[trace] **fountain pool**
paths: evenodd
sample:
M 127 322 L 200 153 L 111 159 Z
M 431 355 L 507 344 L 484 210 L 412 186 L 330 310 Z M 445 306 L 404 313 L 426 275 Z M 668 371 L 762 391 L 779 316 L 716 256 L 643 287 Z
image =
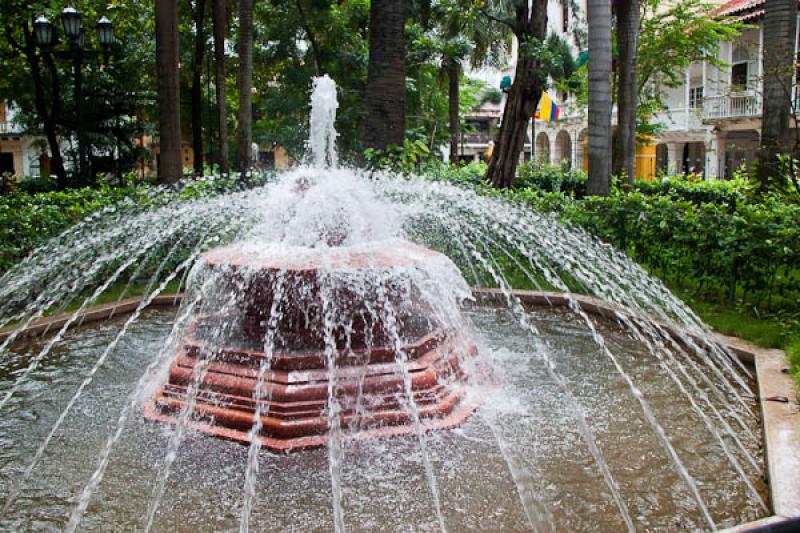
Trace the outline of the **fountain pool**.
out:
M 478 348 L 492 359 L 500 381 L 495 386 L 475 392 L 486 397 L 478 411 L 456 430 L 429 433 L 428 447 L 438 483 L 445 523 L 450 531 L 482 530 L 529 531 L 531 527 L 517 490 L 527 493 L 535 504 L 530 512 L 541 527 L 549 523 L 558 531 L 619 531 L 625 527 L 559 390 L 547 376 L 530 338 L 506 309 L 471 305 L 465 312 L 477 327 Z M 586 411 L 588 420 L 640 530 L 687 530 L 706 527 L 692 499 L 653 436 L 625 385 L 574 313 L 532 309 L 527 312 L 551 347 L 552 357 Z M 97 377 L 97 384 L 79 400 L 26 487 L 0 524 L 6 530 L 62 528 L 73 506 L 76 493 L 92 474 L 99 451 L 152 352 L 159 349 L 176 316 L 172 310 L 156 310 L 142 317 Z M 407 436 L 344 443 L 341 499 L 346 528 L 359 531 L 438 529 L 416 438 Z M 763 514 L 682 395 L 641 345 L 610 324 L 598 323 L 609 344 L 641 386 L 694 476 L 719 526 L 755 519 Z M 152 528 L 159 531 L 217 531 L 238 527 L 248 448 L 198 432 L 190 432 L 180 449 Z M 112 340 L 125 317 L 84 327 L 71 333 L 55 347 L 0 421 L 3 479 L 15 479 L 90 366 L 93 354 Z M 328 530 L 333 527 L 327 450 L 319 449 L 286 455 L 262 452 L 259 458 L 258 505 L 253 507 L 250 526 L 256 531 Z M 136 416 L 128 423 L 113 453 L 104 478 L 80 527 L 85 531 L 141 529 L 171 429 Z M 18 346 L 0 368 L 0 383 L 4 388 L 42 345 L 40 341 Z M 521 474 L 520 487 L 516 487 L 503 452 Z M 759 419 L 751 418 L 749 427 L 757 433 Z M 752 441 L 749 450 L 757 455 L 757 441 Z

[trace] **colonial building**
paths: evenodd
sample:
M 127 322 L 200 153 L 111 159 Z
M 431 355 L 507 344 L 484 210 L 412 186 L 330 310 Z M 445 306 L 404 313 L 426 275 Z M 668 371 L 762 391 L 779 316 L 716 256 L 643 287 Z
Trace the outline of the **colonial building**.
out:
M 39 176 L 41 172 L 49 173 L 49 160 L 42 139 L 27 135 L 15 120 L 15 109 L 12 103 L 0 99 L 0 175 L 6 174 L 11 175 L 18 179 L 24 176 Z
M 719 68 L 709 61 L 696 62 L 687 68 L 684 83 L 678 88 L 663 88 L 661 95 L 668 109 L 652 118 L 663 127 L 659 135 L 637 150 L 637 176 L 649 177 L 661 174 L 696 173 L 709 179 L 730 178 L 736 170 L 754 160 L 759 145 L 761 128 L 763 68 L 762 64 L 764 0 L 732 0 L 715 9 L 714 15 L 744 22 L 753 27 L 744 30 L 733 42 L 720 42 L 719 57 L 727 66 Z M 536 121 L 533 131 L 535 135 L 534 154 L 539 160 L 585 168 L 587 128 L 585 107 L 577 105 L 567 94 L 550 94 L 562 110 L 557 122 Z M 559 0 L 550 0 L 548 10 L 549 31 L 559 33 L 572 44 L 577 55 L 579 46 L 574 39 L 574 25 L 585 28 L 585 0 L 580 1 L 582 11 L 576 16 Z M 487 150 L 487 143 L 465 143 L 462 159 L 477 158 Z M 485 121 L 485 114 L 495 113 L 494 108 L 482 109 L 467 116 L 467 123 Z M 496 76 L 513 75 L 514 62 Z M 530 134 L 523 159 L 530 159 L 531 141 Z

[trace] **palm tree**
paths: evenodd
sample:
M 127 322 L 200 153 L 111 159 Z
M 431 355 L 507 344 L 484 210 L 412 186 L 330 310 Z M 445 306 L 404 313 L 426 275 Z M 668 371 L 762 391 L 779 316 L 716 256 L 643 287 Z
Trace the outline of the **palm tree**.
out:
M 372 0 L 370 7 L 368 71 L 363 128 L 365 146 L 369 148 L 385 149 L 388 145 L 402 145 L 405 132 L 405 59 L 404 32 L 406 14 L 406 0 Z
M 229 150 L 227 124 L 226 77 L 225 56 L 225 40 L 227 20 L 226 5 L 226 0 L 213 0 L 212 8 L 215 70 L 216 101 L 218 110 L 219 152 L 220 173 L 224 176 L 229 175 Z
M 758 178 L 762 191 L 768 187 L 770 180 L 777 178 L 780 171 L 778 159 L 778 155 L 789 150 L 790 115 L 792 110 L 792 85 L 795 69 L 795 43 L 797 8 L 797 0 L 766 0 L 765 4 L 763 61 L 764 69 L 763 85 L 764 89 L 761 146 L 759 153 Z
M 253 0 L 239 0 L 239 69 L 238 88 L 239 92 L 238 131 L 239 170 L 243 179 L 247 179 L 248 173 L 252 165 L 252 90 L 253 58 L 253 14 L 254 4 Z
M 206 0 L 196 0 L 192 14 L 195 28 L 195 46 L 192 58 L 191 112 L 192 139 L 194 155 L 193 167 L 196 176 L 202 175 L 203 171 L 202 109 L 202 67 L 206 49 L 205 12 Z
M 617 66 L 618 79 L 617 88 L 618 121 L 616 142 L 614 146 L 613 171 L 616 176 L 624 175 L 628 183 L 632 184 L 636 170 L 636 117 L 638 100 L 637 87 L 637 61 L 638 37 L 640 25 L 640 11 L 639 0 L 615 0 L 616 12 L 617 38 L 618 55 Z
M 512 184 L 527 135 L 527 126 L 534 113 L 546 81 L 547 73 L 536 53 L 545 39 L 547 26 L 547 0 L 515 0 L 498 2 L 498 9 L 491 11 L 483 6 L 478 8 L 489 20 L 507 26 L 517 39 L 519 44 L 514 80 L 508 92 L 503 113 L 503 120 L 495 141 L 495 148 L 489 161 L 486 177 L 496 188 L 510 188 Z
M 182 160 L 180 114 L 180 93 L 178 23 L 177 0 L 156 0 L 155 7 L 156 58 L 158 82 L 159 122 L 160 148 L 159 179 L 167 183 L 175 182 L 181 178 L 183 167 Z
M 611 0 L 588 0 L 587 8 L 589 60 L 588 73 L 588 130 L 589 172 L 586 192 L 591 195 L 607 195 L 609 191 L 609 181 L 611 169 L 611 116 L 612 106 L 610 77 L 612 69 L 611 34 Z
M 473 68 L 479 68 L 486 65 L 499 65 L 505 62 L 507 55 L 507 47 L 510 32 L 503 26 L 486 23 L 485 18 L 469 9 L 464 9 L 463 1 L 439 2 L 434 10 L 434 15 L 437 19 L 442 33 L 442 69 L 447 78 L 449 111 L 450 161 L 454 164 L 458 162 L 458 147 L 460 139 L 460 82 L 464 62 L 468 61 Z

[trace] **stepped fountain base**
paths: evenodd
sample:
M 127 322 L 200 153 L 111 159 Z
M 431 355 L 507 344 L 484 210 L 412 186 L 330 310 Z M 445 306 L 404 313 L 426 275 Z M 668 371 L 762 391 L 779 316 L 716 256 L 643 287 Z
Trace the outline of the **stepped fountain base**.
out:
M 420 303 L 408 304 L 408 295 L 384 291 L 382 303 L 370 302 L 371 317 L 390 315 L 396 325 L 393 336 L 382 319 L 367 321 L 363 306 L 350 289 L 334 290 L 336 300 L 349 314 L 350 328 L 346 342 L 340 329 L 330 332 L 327 340 L 321 337 L 321 291 L 321 277 L 319 259 L 254 258 L 225 247 L 204 254 L 205 262 L 228 283 L 238 286 L 246 296 L 234 316 L 240 317 L 234 334 L 219 338 L 219 325 L 238 321 L 230 315 L 216 314 L 195 317 L 185 331 L 167 380 L 145 404 L 145 418 L 175 424 L 188 409 L 192 412 L 186 426 L 219 437 L 245 443 L 251 442 L 255 414 L 260 401 L 261 427 L 257 437 L 265 447 L 279 452 L 325 446 L 329 431 L 329 396 L 334 395 L 343 440 L 390 436 L 458 426 L 477 406 L 464 398 L 465 361 L 472 360 L 478 351 L 468 339 L 435 323 Z M 372 280 L 371 273 L 414 268 L 416 263 L 440 257 L 435 252 L 404 242 L 400 247 L 367 256 L 349 252 L 326 252 L 325 268 L 343 269 Z M 292 303 L 272 324 L 263 310 L 276 309 L 275 299 Z M 279 332 L 273 351 L 266 352 L 262 341 L 268 329 Z M 334 362 L 334 385 L 330 387 L 329 360 Z M 256 393 L 261 365 L 264 364 L 260 394 Z M 407 401 L 410 388 L 414 402 Z

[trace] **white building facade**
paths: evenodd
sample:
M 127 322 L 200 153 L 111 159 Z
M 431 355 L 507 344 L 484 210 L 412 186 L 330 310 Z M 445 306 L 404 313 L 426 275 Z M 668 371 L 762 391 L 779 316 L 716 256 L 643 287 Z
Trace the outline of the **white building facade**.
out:
M 728 16 L 753 26 L 743 31 L 734 41 L 720 43 L 718 59 L 727 65 L 720 68 L 711 61 L 695 62 L 686 69 L 685 82 L 679 87 L 662 89 L 661 94 L 667 109 L 653 117 L 653 122 L 662 125 L 661 133 L 651 141 L 656 146 L 654 155 L 638 155 L 637 166 L 643 163 L 642 158 L 652 157 L 653 173 L 666 174 L 694 173 L 709 179 L 728 178 L 755 158 L 760 141 L 762 104 L 763 54 L 763 18 L 764 0 L 732 0 L 720 6 L 714 13 L 718 16 Z M 577 105 L 568 95 L 551 93 L 561 111 L 560 119 L 553 123 L 536 121 L 534 155 L 538 160 L 585 168 L 587 127 L 585 107 Z M 577 55 L 579 44 L 574 42 L 575 24 L 585 27 L 586 0 L 581 0 L 583 12 L 574 14 L 558 0 L 550 0 L 548 8 L 548 30 L 560 34 L 572 44 Z M 478 158 L 485 146 L 474 144 L 461 159 Z M 524 160 L 530 159 L 530 137 L 525 150 Z M 503 73 L 513 76 L 514 68 L 513 62 Z M 611 122 L 616 122 L 615 111 Z M 482 108 L 476 115 L 486 112 Z
M 44 143 L 42 139 L 28 135 L 16 121 L 16 111 L 12 103 L 0 100 L 0 174 L 6 174 L 14 176 L 19 179 L 25 176 L 39 176 L 43 165 L 47 168 L 49 160 L 43 150 Z

